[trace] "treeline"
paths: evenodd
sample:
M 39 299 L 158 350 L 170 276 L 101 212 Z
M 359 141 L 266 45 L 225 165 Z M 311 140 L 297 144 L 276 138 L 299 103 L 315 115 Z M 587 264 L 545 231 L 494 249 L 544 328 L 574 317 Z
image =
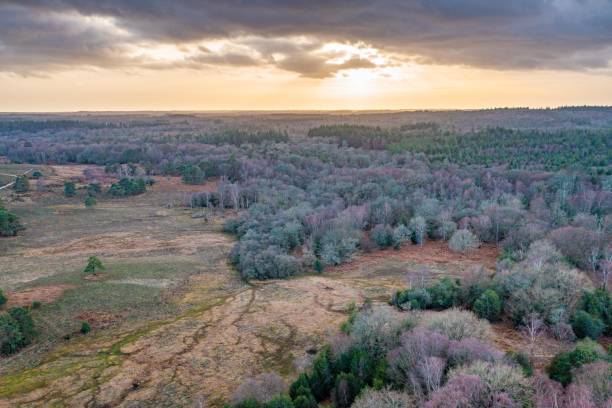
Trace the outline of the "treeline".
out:
M 428 161 L 435 164 L 446 163 L 455 163 L 459 165 L 506 166 L 511 169 L 534 168 L 550 171 L 571 167 L 592 168 L 602 173 L 612 174 L 612 138 L 609 130 L 568 129 L 551 131 L 529 130 L 517 130 L 501 128 L 490 128 L 469 132 L 460 132 L 444 130 L 434 123 L 425 122 L 406 125 L 398 129 L 385 129 L 378 127 L 347 125 L 320 126 L 309 130 L 308 135 L 312 137 L 330 138 L 340 145 L 369 149 L 387 149 L 397 153 L 405 151 L 424 154 Z

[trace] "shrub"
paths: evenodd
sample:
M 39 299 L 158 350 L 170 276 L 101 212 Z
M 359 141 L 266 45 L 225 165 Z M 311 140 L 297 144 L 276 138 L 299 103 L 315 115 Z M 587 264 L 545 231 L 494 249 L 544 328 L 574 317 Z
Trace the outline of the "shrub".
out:
M 74 182 L 73 182 L 68 181 L 64 182 L 64 196 L 67 197 L 72 197 L 76 195 L 76 186 Z
M 98 203 L 97 202 L 96 198 L 90 195 L 89 195 L 85 198 L 84 203 L 84 205 L 89 208 L 94 206 Z
M 387 225 L 378 224 L 374 228 L 371 233 L 371 237 L 378 247 L 382 249 L 389 247 L 393 244 L 393 230 Z
M 368 388 L 362 392 L 352 405 L 352 408 L 410 408 L 415 406 L 411 397 L 406 393 L 396 391 L 388 389 L 378 391 Z
M 477 237 L 472 233 L 469 230 L 463 229 L 455 232 L 449 241 L 449 247 L 452 251 L 464 253 L 475 249 L 479 247 L 480 243 Z
M 394 295 L 391 301 L 392 304 L 403 310 L 421 310 L 430 308 L 432 303 L 431 296 L 428 290 L 423 288 L 416 288 L 412 289 L 408 289 L 404 291 L 397 291 Z
M 533 375 L 533 366 L 528 356 L 522 352 L 518 352 L 512 351 L 507 353 L 508 359 L 516 363 L 522 369 L 525 376 L 530 377 Z
M 300 395 L 307 391 L 307 393 L 312 393 L 310 386 L 309 379 L 305 373 L 300 373 L 298 377 L 290 386 L 289 390 L 289 394 L 292 399 L 296 399 Z
M 436 283 L 427 289 L 427 290 L 431 297 L 431 307 L 437 309 L 446 309 L 457 305 L 459 300 L 460 290 L 459 286 L 456 280 L 453 280 L 447 277 L 444 277 Z
M 411 233 L 410 229 L 403 224 L 399 224 L 401 225 L 396 226 L 393 232 L 393 247 L 398 250 L 401 246 L 401 245 L 410 240 Z
M 31 306 L 33 310 L 34 309 L 39 309 L 42 305 L 43 304 L 39 301 L 35 301 L 37 300 L 33 301 Z
M 86 334 L 90 332 L 91 330 L 91 328 L 88 322 L 83 321 L 81 324 L 81 326 L 80 330 L 81 334 Z
M 594 362 L 600 359 L 604 354 L 603 349 L 596 343 L 588 338 L 579 342 L 572 351 L 559 353 L 553 359 L 551 363 L 547 368 L 547 372 L 550 378 L 565 385 L 569 384 L 572 380 L 572 370 L 586 364 Z
M 481 318 L 486 319 L 490 321 L 496 321 L 499 319 L 502 308 L 502 304 L 501 300 L 495 291 L 488 289 L 474 302 L 473 309 L 477 316 Z
M 0 291 L 0 307 L 2 307 L 7 302 L 7 298 L 1 288 Z
M 592 339 L 597 339 L 601 335 L 605 328 L 605 326 L 601 319 L 595 317 L 583 310 L 579 310 L 572 318 L 572 327 L 575 334 L 578 338 L 582 338 L 589 337 Z
M 446 336 L 451 340 L 461 340 L 468 337 L 473 337 L 481 340 L 485 340 L 491 337 L 491 331 L 489 323 L 487 321 L 479 319 L 471 312 L 453 308 L 428 317 L 424 324 L 429 329 L 440 333 Z
M 232 400 L 235 404 L 246 401 L 253 400 L 262 403 L 266 403 L 272 400 L 272 398 L 286 391 L 286 386 L 281 377 L 274 373 L 262 373 L 255 377 L 244 381 L 236 390 L 233 396 Z
M 13 186 L 14 191 L 18 193 L 24 193 L 28 191 L 30 189 L 28 177 L 24 175 L 22 176 L 18 176 L 15 180 L 15 182 Z

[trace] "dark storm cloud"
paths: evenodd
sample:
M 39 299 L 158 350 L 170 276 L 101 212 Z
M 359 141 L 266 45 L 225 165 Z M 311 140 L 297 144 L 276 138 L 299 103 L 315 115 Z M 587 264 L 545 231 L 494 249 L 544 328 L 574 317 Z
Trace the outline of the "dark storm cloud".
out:
M 376 1 L 321 0 L 178 0 L 172 1 L 150 0 L 103 1 L 83 0 L 5 1 L 0 2 L 0 68 L 6 70 L 29 69 L 37 66 L 90 64 L 102 66 L 128 65 L 138 63 L 124 54 L 123 46 L 141 41 L 178 44 L 207 39 L 239 39 L 249 45 L 257 56 L 232 52 L 215 55 L 207 51 L 192 57 L 183 64 L 224 65 L 255 65 L 270 64 L 311 77 L 323 77 L 350 67 L 368 67 L 373 65 L 370 61 L 352 56 L 342 64 L 326 64 L 325 60 L 314 52 L 322 43 L 330 41 L 369 44 L 386 52 L 428 63 L 457 64 L 498 69 L 530 69 L 543 68 L 580 70 L 608 67 L 612 53 L 612 2 L 605 0 L 521 0 L 505 1 L 483 0 L 383 0 Z M 83 21 L 87 17 L 109 17 L 120 33 Z M 297 45 L 281 38 L 305 36 L 315 41 Z M 286 54 L 285 58 L 277 61 L 270 56 L 275 53 Z

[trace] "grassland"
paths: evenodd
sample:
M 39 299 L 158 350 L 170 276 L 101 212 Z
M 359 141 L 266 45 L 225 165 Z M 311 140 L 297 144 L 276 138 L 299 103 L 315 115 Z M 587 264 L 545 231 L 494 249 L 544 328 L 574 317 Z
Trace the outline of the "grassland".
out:
M 395 290 L 413 279 L 430 279 L 442 275 L 460 275 L 482 263 L 490 271 L 497 253 L 495 248 L 484 248 L 469 256 L 453 255 L 436 243 L 362 255 L 351 263 L 315 276 L 299 276 L 289 280 L 244 283 L 226 261 L 234 239 L 222 233 L 220 216 L 208 223 L 181 208 L 167 208 L 165 204 L 181 197 L 187 187 L 171 179 L 164 179 L 144 195 L 123 199 L 102 199 L 97 207 L 86 209 L 79 198 L 64 198 L 59 188 L 8 198 L 11 208 L 22 217 L 27 229 L 20 237 L 0 240 L 0 286 L 7 289 L 13 304 L 42 300 L 42 307 L 33 311 L 40 334 L 36 343 L 16 356 L 0 360 L 0 406 L 42 407 L 53 406 L 187 406 L 201 400 L 213 407 L 220 406 L 241 381 L 260 372 L 274 370 L 289 378 L 312 359 L 312 354 L 339 325 L 350 302 L 361 302 L 367 297 L 383 301 Z M 108 268 L 97 277 L 87 277 L 81 272 L 89 255 L 98 255 Z M 75 169 L 42 168 L 57 182 Z M 89 321 L 94 330 L 86 336 L 77 333 L 81 322 Z M 508 348 L 522 341 L 519 337 L 504 344 Z

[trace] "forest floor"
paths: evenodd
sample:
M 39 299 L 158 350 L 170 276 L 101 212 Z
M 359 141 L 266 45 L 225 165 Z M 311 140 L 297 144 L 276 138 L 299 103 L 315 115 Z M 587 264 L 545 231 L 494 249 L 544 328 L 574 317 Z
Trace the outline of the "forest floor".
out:
M 358 304 L 368 298 L 385 302 L 393 291 L 419 279 L 434 279 L 441 275 L 460 276 L 482 264 L 491 273 L 498 252 L 494 247 L 483 247 L 466 256 L 451 253 L 442 243 L 432 243 L 360 255 L 351 262 L 318 275 L 303 275 L 291 279 L 244 283 L 226 260 L 235 239 L 221 232 L 222 217 L 207 224 L 202 218 L 192 218 L 191 211 L 167 205 L 180 200 L 195 187 L 182 185 L 178 180 L 164 178 L 141 196 L 119 199 L 101 199 L 95 208 L 84 208 L 81 198 L 64 198 L 60 189 L 44 193 L 30 193 L 22 197 L 8 197 L 12 210 L 19 214 L 28 228 L 17 238 L 0 240 L 0 286 L 8 291 L 10 305 L 25 305 L 37 300 L 44 304 L 32 312 L 40 333 L 38 341 L 12 358 L 0 359 L 0 407 L 188 406 L 204 400 L 208 407 L 220 407 L 244 379 L 265 371 L 277 371 L 288 379 L 308 365 L 319 347 L 337 330 L 351 301 Z M 495 324 L 496 342 L 505 348 L 524 347 L 526 342 L 512 328 Z M 96 276 L 85 276 L 82 271 L 90 255 L 98 255 L 107 268 Z M 52 177 L 82 177 L 73 166 L 63 173 L 55 167 L 42 169 Z M 87 336 L 78 333 L 82 321 L 88 321 L 93 329 Z M 548 344 L 533 353 L 550 354 L 554 349 Z

